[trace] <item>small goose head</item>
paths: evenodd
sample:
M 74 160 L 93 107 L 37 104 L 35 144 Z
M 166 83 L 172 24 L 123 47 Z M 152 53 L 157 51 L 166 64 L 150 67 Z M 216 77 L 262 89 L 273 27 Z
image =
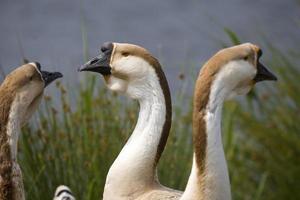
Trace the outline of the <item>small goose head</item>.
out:
M 85 64 L 79 68 L 79 71 L 90 71 L 99 73 L 103 75 L 107 86 L 110 90 L 126 94 L 135 99 L 141 98 L 147 94 L 147 89 L 151 90 L 154 86 L 151 82 L 156 81 L 158 82 L 159 76 L 163 73 L 159 64 L 157 60 L 145 49 L 139 46 L 131 44 L 123 43 L 115 43 L 107 42 L 102 45 L 101 50 L 101 54 L 95 58 L 89 61 Z
M 29 118 L 36 109 L 39 104 L 41 98 L 45 87 L 49 85 L 53 81 L 58 78 L 62 77 L 62 74 L 58 72 L 49 72 L 41 70 L 41 65 L 37 62 L 33 62 L 31 63 L 25 64 L 19 67 L 13 71 L 6 77 L 1 86 L 2 94 L 6 96 L 10 95 L 12 97 L 12 101 L 16 103 L 18 111 L 21 117 L 22 124 L 26 123 Z
M 268 80 L 277 80 L 276 76 L 272 73 L 260 62 L 260 58 L 262 55 L 262 50 L 256 45 L 249 43 L 245 43 L 243 44 L 227 48 L 220 51 L 216 54 L 206 63 L 201 71 L 200 76 L 206 76 L 207 79 L 214 79 L 214 81 L 219 80 L 219 84 L 223 84 L 223 88 L 226 88 L 228 92 L 228 96 L 233 96 L 248 93 L 257 82 Z
M 54 199 L 52 200 L 75 200 L 75 199 L 70 188 L 64 185 L 60 185 L 59 188 L 58 186 L 55 192 Z

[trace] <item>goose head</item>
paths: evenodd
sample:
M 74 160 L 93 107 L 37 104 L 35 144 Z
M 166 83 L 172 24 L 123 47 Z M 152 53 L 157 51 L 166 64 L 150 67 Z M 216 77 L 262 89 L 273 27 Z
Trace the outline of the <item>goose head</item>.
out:
M 55 192 L 54 199 L 52 200 L 75 200 L 75 199 L 70 188 L 64 185 L 60 185 L 59 188 L 58 186 Z
M 214 82 L 218 81 L 218 84 L 227 91 L 227 97 L 231 97 L 236 95 L 240 95 L 248 93 L 253 87 L 257 83 L 263 81 L 269 80 L 273 81 L 277 80 L 276 76 L 265 67 L 260 61 L 262 54 L 262 50 L 256 45 L 250 43 L 246 43 L 228 48 L 221 50 L 210 59 L 204 66 L 199 75 L 206 79 L 213 79 Z
M 159 63 L 147 50 L 139 46 L 131 44 L 123 43 L 115 43 L 107 42 L 102 45 L 101 50 L 101 54 L 95 58 L 89 61 L 85 64 L 79 68 L 79 71 L 90 71 L 99 73 L 104 76 L 105 83 L 108 88 L 113 91 L 126 94 L 132 98 L 139 99 L 149 95 L 155 86 L 156 82 L 166 78 L 162 78 L 159 76 L 164 76 Z
M 41 70 L 41 65 L 37 62 L 33 62 L 21 66 L 16 69 L 9 74 L 2 83 L 1 87 L 3 95 L 9 98 L 10 95 L 11 101 L 16 107 L 13 109 L 17 109 L 20 119 L 19 119 L 22 125 L 26 123 L 38 106 L 41 98 L 43 94 L 44 88 L 48 86 L 52 82 L 56 79 L 62 77 L 62 74 L 58 72 L 49 72 Z

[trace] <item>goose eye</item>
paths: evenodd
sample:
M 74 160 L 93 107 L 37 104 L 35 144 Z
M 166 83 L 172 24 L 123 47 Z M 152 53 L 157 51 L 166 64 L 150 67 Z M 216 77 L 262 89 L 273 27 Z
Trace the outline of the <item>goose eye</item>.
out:
M 33 80 L 33 76 L 30 76 L 29 79 L 31 82 Z
M 126 57 L 130 55 L 129 54 L 128 52 L 124 52 L 123 51 L 122 56 Z
M 247 59 L 248 61 L 248 56 L 246 56 L 242 59 L 246 61 Z

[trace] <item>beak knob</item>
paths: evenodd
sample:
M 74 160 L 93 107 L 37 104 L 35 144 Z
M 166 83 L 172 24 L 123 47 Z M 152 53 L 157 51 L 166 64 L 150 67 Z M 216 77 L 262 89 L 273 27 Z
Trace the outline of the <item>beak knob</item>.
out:
M 103 45 L 101 46 L 101 50 L 103 53 L 110 52 L 111 53 L 113 49 L 113 43 L 111 42 L 107 42 L 103 43 Z

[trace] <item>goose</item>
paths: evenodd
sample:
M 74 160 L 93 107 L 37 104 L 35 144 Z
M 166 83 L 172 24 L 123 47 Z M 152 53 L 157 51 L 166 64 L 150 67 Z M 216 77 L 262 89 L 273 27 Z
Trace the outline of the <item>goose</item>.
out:
M 266 80 L 277 80 L 276 76 L 269 71 L 259 60 L 262 55 L 261 49 L 256 45 L 248 43 L 243 44 L 227 48 L 222 50 L 217 53 L 205 63 L 200 72 L 197 79 L 194 91 L 193 108 L 193 137 L 194 149 L 192 169 L 186 188 L 182 196 L 182 200 L 231 200 L 231 191 L 226 160 L 223 149 L 221 129 L 221 122 L 223 102 L 228 98 L 248 93 L 255 83 Z
M 21 170 L 17 162 L 17 151 L 18 139 L 21 127 L 26 123 L 38 107 L 43 94 L 44 88 L 56 79 L 62 77 L 62 74 L 58 72 L 53 72 L 42 71 L 40 64 L 36 62 L 32 62 L 19 67 L 10 73 L 3 82 L 0 87 L 0 200 L 25 200 L 25 195 L 22 178 Z
M 97 72 L 103 75 L 105 82 L 109 89 L 125 94 L 134 99 L 138 100 L 141 107 L 137 124 L 130 138 L 111 167 L 107 176 L 103 199 L 121 199 L 181 199 L 186 200 L 211 199 L 231 199 L 229 178 L 221 137 L 221 114 L 223 102 L 227 97 L 236 94 L 246 94 L 253 86 L 257 82 L 265 80 L 276 80 L 276 77 L 259 62 L 262 52 L 258 46 L 249 43 L 221 50 L 206 63 L 202 69 L 196 82 L 194 97 L 193 126 L 193 135 L 194 151 L 192 171 L 186 188 L 183 193 L 160 185 L 156 173 L 156 166 L 164 147 L 169 132 L 171 120 L 171 99 L 166 79 L 157 60 L 143 48 L 131 44 L 105 43 L 101 49 L 102 53 L 81 67 L 79 70 Z
M 70 188 L 64 185 L 59 185 L 61 186 L 58 186 L 55 192 L 54 199 L 52 200 L 75 200 L 75 199 Z
M 130 199 L 134 200 L 153 199 L 179 199 L 181 192 L 162 186 L 159 182 L 156 171 L 157 165 L 165 146 L 171 125 L 172 110 L 170 93 L 168 83 L 159 62 L 145 49 L 136 45 L 124 43 L 115 43 L 107 42 L 102 45 L 101 49 L 102 53 L 79 68 L 79 71 L 90 71 L 99 73 L 103 75 L 107 87 L 111 90 L 120 93 L 125 94 L 131 98 L 138 101 L 140 108 L 137 123 L 131 136 L 110 168 L 106 178 L 106 180 L 103 197 L 104 200 L 126 200 Z

